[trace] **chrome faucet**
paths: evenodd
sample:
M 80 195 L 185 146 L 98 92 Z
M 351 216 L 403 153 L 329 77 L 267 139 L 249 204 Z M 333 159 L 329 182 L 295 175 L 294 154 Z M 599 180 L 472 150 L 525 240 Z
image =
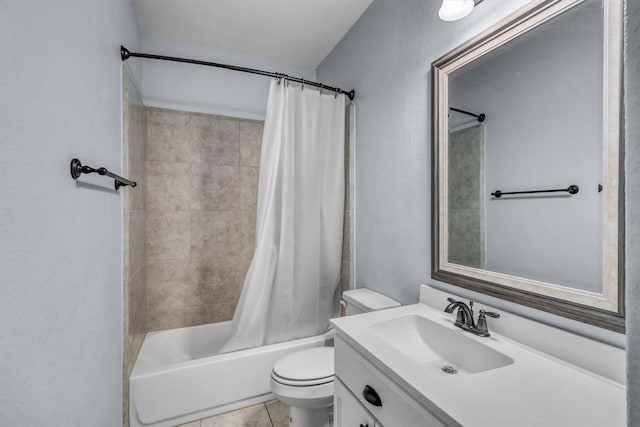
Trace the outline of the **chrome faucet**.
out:
M 458 307 L 458 311 L 454 325 L 466 331 L 469 331 L 476 335 L 484 337 L 490 336 L 486 319 L 486 316 L 497 318 L 501 317 L 498 313 L 492 312 L 488 312 L 484 310 L 480 310 L 477 325 L 474 320 L 473 307 L 474 302 L 469 300 L 469 305 L 461 301 L 458 301 L 452 298 L 446 299 L 450 302 L 443 311 L 451 313 Z

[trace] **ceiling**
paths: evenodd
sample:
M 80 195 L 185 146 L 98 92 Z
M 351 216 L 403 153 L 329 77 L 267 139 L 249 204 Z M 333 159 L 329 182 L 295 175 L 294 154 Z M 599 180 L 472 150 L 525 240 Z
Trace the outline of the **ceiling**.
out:
M 154 35 L 211 46 L 215 48 L 263 57 L 295 65 L 315 68 L 329 54 L 373 0 L 134 0 L 138 22 L 144 35 Z

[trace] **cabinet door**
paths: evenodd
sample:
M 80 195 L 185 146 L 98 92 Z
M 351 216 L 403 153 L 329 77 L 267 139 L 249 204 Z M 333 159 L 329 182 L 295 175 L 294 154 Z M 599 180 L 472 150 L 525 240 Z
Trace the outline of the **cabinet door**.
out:
M 334 395 L 334 427 L 383 427 L 376 423 L 375 420 L 361 404 L 341 382 L 337 377 L 334 384 L 335 388 Z

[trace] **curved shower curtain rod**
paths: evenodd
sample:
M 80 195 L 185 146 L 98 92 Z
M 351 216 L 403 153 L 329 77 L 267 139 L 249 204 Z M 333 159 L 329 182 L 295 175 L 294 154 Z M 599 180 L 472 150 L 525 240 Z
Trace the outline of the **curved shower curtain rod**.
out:
M 483 113 L 479 114 L 479 115 L 463 110 L 451 107 L 450 106 L 449 110 L 467 115 L 472 116 L 476 118 L 478 122 L 483 122 L 487 116 Z
M 214 67 L 260 75 L 287 80 L 305 85 L 316 87 L 322 90 L 332 91 L 338 94 L 344 94 L 352 101 L 355 97 L 355 90 L 347 91 L 340 88 L 328 86 L 321 83 L 310 81 L 297 77 L 293 77 L 286 74 L 254 69 L 232 65 L 182 58 L 141 53 L 131 52 L 122 45 L 120 50 L 122 62 L 132 57 L 163 60 L 201 65 Z

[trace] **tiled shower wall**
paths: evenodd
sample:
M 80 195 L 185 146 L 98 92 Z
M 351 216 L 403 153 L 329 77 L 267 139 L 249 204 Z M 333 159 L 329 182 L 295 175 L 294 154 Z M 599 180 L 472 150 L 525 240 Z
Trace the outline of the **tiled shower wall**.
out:
M 258 175 L 263 124 L 260 122 L 164 109 L 148 108 L 146 112 L 147 122 L 147 252 L 147 331 L 153 331 L 228 320 L 232 318 L 254 249 Z
M 124 237 L 123 262 L 124 266 L 123 289 L 123 426 L 128 426 L 128 380 L 146 332 L 146 228 L 145 195 L 146 191 L 145 174 L 145 158 L 146 154 L 145 143 L 145 113 L 141 98 L 125 65 L 123 72 L 123 175 L 138 183 L 135 188 L 125 187 L 121 189 L 124 199 L 124 210 L 123 233 Z
M 259 167 L 263 122 L 163 109 L 146 108 L 147 142 L 146 158 L 147 180 L 147 284 L 146 288 L 147 332 L 227 320 L 232 318 L 254 250 Z M 341 284 L 343 290 L 354 288 L 353 252 L 353 167 L 354 105 L 347 107 L 345 167 L 347 179 L 346 188 Z
M 449 132 L 449 170 L 448 188 L 449 244 L 448 261 L 475 268 L 484 268 L 485 264 L 485 167 L 485 152 L 484 125 L 480 124 L 453 132 Z
M 345 207 L 343 237 L 341 282 L 341 291 L 352 289 L 355 287 L 355 270 L 354 266 L 355 250 L 355 227 L 354 223 L 355 217 L 355 112 L 355 104 L 351 103 L 345 108 Z

